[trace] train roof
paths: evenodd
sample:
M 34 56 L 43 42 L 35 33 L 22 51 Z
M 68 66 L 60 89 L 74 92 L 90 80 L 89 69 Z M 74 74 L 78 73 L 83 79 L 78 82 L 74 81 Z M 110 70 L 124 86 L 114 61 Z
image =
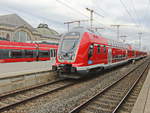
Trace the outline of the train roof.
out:
M 32 47 L 36 47 L 38 45 L 40 47 L 50 47 L 57 48 L 57 45 L 44 44 L 30 43 L 20 42 L 16 42 L 8 41 L 0 40 L 0 45 L 5 45 L 10 46 L 8 45 L 17 46 L 22 46 L 27 47 L 25 46 Z
M 102 36 L 101 35 L 100 33 L 96 32 L 95 31 L 88 28 L 82 27 L 75 27 L 70 31 L 73 32 L 80 32 L 82 34 L 85 32 L 87 32 L 96 36 L 97 38 L 98 39 L 94 38 L 92 39 L 96 42 L 99 42 L 100 39 L 102 41 L 100 42 L 107 46 L 108 44 L 110 46 L 122 48 L 135 51 L 139 51 L 139 50 L 132 47 L 132 45 L 130 45 L 130 44 L 118 41 L 108 38 L 106 38 Z
M 95 42 L 99 42 L 100 39 L 102 41 L 99 43 L 103 43 L 104 45 L 115 46 L 113 47 L 118 47 L 131 50 L 133 49 L 131 45 L 126 43 L 120 42 L 112 39 L 106 38 L 100 35 L 102 34 L 99 33 L 84 27 L 76 27 L 72 29 L 71 32 L 80 32 L 82 34 L 85 32 L 87 32 L 96 36 L 93 37 L 93 41 Z
M 21 46 L 35 46 L 37 44 L 30 43 L 18 42 L 6 41 L 0 40 L 0 45 L 8 45 Z

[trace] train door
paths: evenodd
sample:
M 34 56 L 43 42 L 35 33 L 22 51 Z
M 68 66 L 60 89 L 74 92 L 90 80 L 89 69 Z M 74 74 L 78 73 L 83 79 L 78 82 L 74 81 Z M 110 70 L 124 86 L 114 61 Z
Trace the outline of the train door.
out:
M 94 56 L 93 58 L 94 52 L 94 44 L 92 44 L 89 46 L 88 55 L 88 64 L 93 64 Z
M 53 64 L 55 62 L 56 58 L 56 49 L 50 49 L 50 60 Z
M 108 64 L 111 64 L 112 62 L 112 49 L 110 48 L 108 48 Z
M 39 61 L 39 47 L 37 45 L 36 50 L 36 61 Z
M 125 59 L 128 59 L 128 50 L 124 50 L 126 51 L 125 53 L 126 55 L 125 54 Z

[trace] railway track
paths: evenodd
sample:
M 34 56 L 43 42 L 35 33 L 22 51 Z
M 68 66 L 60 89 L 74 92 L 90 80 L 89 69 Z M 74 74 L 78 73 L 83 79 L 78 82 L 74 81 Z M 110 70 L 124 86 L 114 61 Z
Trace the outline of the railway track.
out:
M 51 82 L 39 85 L 24 89 L 20 90 L 18 90 L 5 94 L 0 95 L 0 112 L 7 110 L 16 106 L 23 103 L 31 100 L 45 95 L 48 94 L 52 93 L 57 91 L 68 87 L 75 84 L 77 82 L 69 81 L 65 80 L 67 79 L 58 79 L 60 80 L 51 81 Z
M 57 91 L 68 87 L 75 84 L 80 83 L 79 81 L 75 82 L 66 80 L 67 79 L 62 79 L 58 80 L 47 83 L 36 86 L 35 86 L 28 88 L 18 91 L 14 91 L 10 93 L 6 94 L 0 95 L 0 112 L 3 111 L 9 110 L 9 109 L 14 107 L 25 102 L 29 102 L 33 99 L 35 99 L 39 97 L 43 96 L 47 94 L 55 93 Z M 84 80 L 80 81 L 83 82 L 83 81 Z M 66 81 L 68 82 L 65 82 Z
M 146 62 L 139 66 L 138 66 L 134 69 L 129 72 L 121 78 L 116 81 L 115 81 L 111 84 L 105 88 L 101 90 L 96 94 L 94 95 L 90 98 L 86 99 L 79 104 L 81 105 L 76 106 L 76 107 L 69 111 L 69 113 L 79 113 L 77 112 L 84 113 L 116 113 L 121 106 L 122 108 L 122 106 L 124 102 L 130 94 L 131 92 L 139 81 L 148 68 L 149 66 L 149 62 Z

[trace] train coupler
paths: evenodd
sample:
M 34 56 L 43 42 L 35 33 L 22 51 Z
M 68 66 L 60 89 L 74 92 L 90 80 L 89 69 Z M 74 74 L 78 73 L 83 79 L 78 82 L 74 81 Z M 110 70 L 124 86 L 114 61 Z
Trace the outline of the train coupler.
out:
M 52 71 L 57 71 L 57 66 L 53 65 L 52 67 Z

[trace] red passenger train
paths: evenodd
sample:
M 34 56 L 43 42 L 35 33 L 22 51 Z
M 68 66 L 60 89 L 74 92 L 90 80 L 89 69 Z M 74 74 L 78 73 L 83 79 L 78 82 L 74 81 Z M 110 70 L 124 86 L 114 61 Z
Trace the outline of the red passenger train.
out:
M 63 35 L 60 43 L 58 49 L 58 51 L 56 59 L 56 64 L 51 68 L 55 71 L 59 73 L 59 76 L 64 77 L 75 78 L 79 78 L 80 76 L 78 75 L 85 75 L 90 72 L 100 71 L 104 69 L 111 68 L 111 67 L 119 65 L 129 61 L 141 58 L 147 56 L 147 53 L 145 52 L 134 50 L 133 49 L 131 45 L 122 43 L 123 42 L 118 42 L 113 40 L 107 39 L 90 30 L 81 27 L 77 28 L 76 28 L 69 32 Z M 80 74 L 75 74 L 78 73 Z
M 18 62 L 24 62 L 41 61 L 50 60 L 51 58 L 56 56 L 56 52 L 58 47 L 58 45 L 39 44 L 33 43 L 14 42 L 6 41 L 0 41 L 0 63 Z

